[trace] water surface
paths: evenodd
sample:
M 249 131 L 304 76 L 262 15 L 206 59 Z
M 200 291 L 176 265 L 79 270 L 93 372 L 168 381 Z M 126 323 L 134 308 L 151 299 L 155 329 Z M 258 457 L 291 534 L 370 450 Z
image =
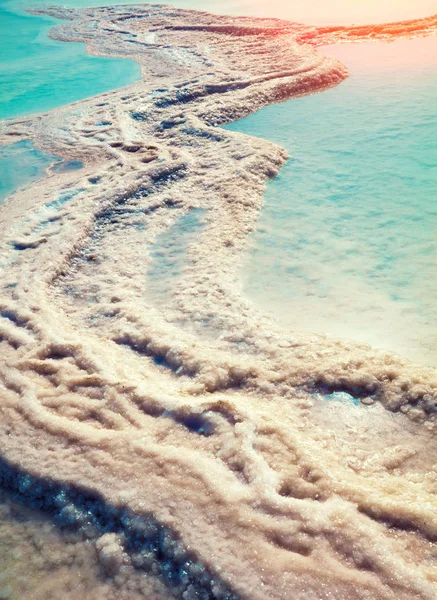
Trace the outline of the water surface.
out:
M 228 128 L 272 140 L 288 148 L 291 158 L 277 179 L 268 185 L 258 229 L 252 238 L 244 273 L 247 293 L 288 326 L 301 330 L 317 331 L 370 343 L 376 347 L 392 350 L 412 359 L 432 363 L 437 360 L 437 259 L 436 236 L 437 196 L 437 118 L 435 107 L 437 91 L 437 39 L 426 39 L 322 49 L 338 56 L 350 69 L 352 77 L 333 90 L 268 107 Z
M 34 148 L 33 144 L 30 140 L 25 140 L 8 146 L 0 147 L 0 204 L 2 204 L 6 197 L 17 189 L 24 186 L 41 177 L 49 166 L 57 161 L 62 165 L 60 158 L 43 152 Z
M 155 301 L 165 302 L 171 300 L 171 294 L 186 265 L 189 245 L 194 242 L 204 226 L 204 209 L 193 209 L 180 216 L 172 226 L 158 237 L 151 250 L 151 264 L 148 273 L 148 282 L 149 290 Z
M 138 64 L 130 60 L 98 57 L 87 54 L 84 43 L 66 43 L 50 39 L 47 34 L 52 27 L 60 21 L 49 17 L 43 17 L 24 13 L 18 3 L 0 3 L 0 35 L 2 42 L 0 46 L 0 119 L 16 117 L 20 115 L 44 111 L 132 83 L 140 77 L 140 69 Z

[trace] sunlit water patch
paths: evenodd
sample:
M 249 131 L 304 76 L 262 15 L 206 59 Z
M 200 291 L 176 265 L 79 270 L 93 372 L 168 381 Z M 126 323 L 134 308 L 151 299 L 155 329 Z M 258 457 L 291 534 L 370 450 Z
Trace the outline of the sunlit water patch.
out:
M 412 359 L 434 364 L 437 358 L 437 268 L 436 227 L 437 205 L 437 118 L 435 110 L 437 85 L 437 39 L 431 38 L 386 44 L 372 44 L 347 48 L 328 48 L 328 52 L 335 54 L 350 68 L 351 77 L 337 88 L 319 94 L 268 107 L 228 128 L 275 141 L 288 149 L 291 157 L 278 178 L 268 185 L 264 208 L 245 263 L 244 275 L 247 294 L 290 327 L 360 340 L 380 348 L 391 350 Z
M 64 43 L 48 38 L 48 31 L 60 21 L 55 19 L 27 14 L 17 8 L 19 3 L 10 3 L 0 5 L 0 35 L 2 42 L 0 46 L 0 119 L 14 117 L 24 114 L 44 111 L 132 83 L 140 77 L 140 69 L 138 64 L 130 60 L 98 57 L 87 54 L 85 46 L 79 43 Z
M 43 152 L 35 148 L 30 140 L 24 140 L 8 146 L 0 147 L 0 204 L 4 201 L 7 196 L 17 189 L 29 184 L 43 175 L 47 168 L 55 162 L 61 169 L 63 164 L 60 158 Z

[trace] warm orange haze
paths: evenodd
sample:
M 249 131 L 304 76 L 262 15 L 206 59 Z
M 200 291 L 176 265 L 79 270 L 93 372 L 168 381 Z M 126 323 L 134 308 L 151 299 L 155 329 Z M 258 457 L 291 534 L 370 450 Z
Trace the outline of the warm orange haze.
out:
M 381 23 L 391 21 L 396 21 L 426 17 L 437 13 L 437 4 L 436 0 L 314 0 L 307 1 L 301 0 L 272 0 L 268 2 L 264 0 L 212 0 L 195 7 L 216 12 L 229 12 L 264 17 L 276 17 L 320 25 L 325 23 L 350 25 L 355 24 Z
M 79 8 L 39 7 L 35 13 L 62 19 L 50 35 L 58 41 L 83 43 L 91 54 L 135 60 L 142 70 L 137 82 L 68 104 L 0 121 L 0 146 L 45 155 L 51 166 L 41 175 L 13 190 L 0 208 L 0 599 L 9 600 L 437 600 L 437 372 L 433 354 L 428 362 L 389 347 L 377 325 L 374 344 L 330 333 L 306 323 L 314 297 L 327 298 L 331 280 L 340 289 L 344 315 L 364 287 L 347 285 L 350 270 L 363 268 L 378 295 L 366 297 L 370 328 L 388 305 L 399 310 L 386 338 L 414 320 L 437 335 L 421 293 L 406 295 L 420 264 L 428 269 L 425 289 L 433 291 L 435 267 L 426 260 L 436 250 L 434 240 L 419 236 L 435 226 L 433 205 L 425 222 L 419 178 L 432 188 L 435 171 L 433 148 L 421 155 L 411 146 L 414 165 L 407 168 L 391 156 L 399 145 L 424 146 L 435 115 L 424 111 L 423 122 L 417 123 L 385 122 L 403 98 L 402 80 L 389 100 L 381 68 L 390 71 L 392 64 L 378 65 L 378 43 L 396 42 L 405 57 L 405 71 L 426 64 L 436 47 L 437 17 L 434 2 L 314 2 L 310 5 L 296 2 L 233 2 L 233 16 L 214 14 L 230 5 L 222 0 L 205 3 L 203 12 L 153 4 Z M 296 168 L 285 207 L 295 215 L 284 227 L 286 243 L 294 237 L 288 267 L 307 295 L 292 328 L 269 314 L 246 294 L 243 284 L 246 253 L 262 221 L 265 188 L 285 179 L 287 164 Z M 259 136 L 231 129 L 230 123 L 288 105 L 296 128 L 324 114 L 288 151 L 272 137 L 291 123 L 276 121 Z M 356 76 L 345 67 L 358 45 L 373 42 L 365 60 L 377 83 L 359 105 L 346 83 Z M 388 183 L 380 202 L 378 179 L 366 197 L 368 174 L 358 151 L 368 142 L 368 155 L 380 148 Z M 368 203 L 370 208 L 349 238 L 341 237 L 356 214 Z M 359 121 L 354 146 L 342 146 L 338 139 L 353 137 L 345 116 L 351 106 L 349 123 Z M 322 221 L 306 230 L 301 226 L 308 204 Z M 305 111 L 297 102 L 316 98 L 331 108 Z M 393 195 L 404 229 L 400 235 L 388 207 Z M 346 89 L 352 100 L 343 107 L 332 93 Z M 420 258 L 397 277 L 410 251 Z M 305 138 L 313 140 L 313 154 L 303 152 Z M 406 18 L 412 21 L 382 25 L 367 24 Z M 316 158 L 315 145 L 325 149 L 324 160 Z M 298 167 L 303 171 L 303 186 L 298 188 Z M 261 262 L 269 252 L 268 243 L 259 254 Z M 314 184 L 314 196 L 304 194 Z

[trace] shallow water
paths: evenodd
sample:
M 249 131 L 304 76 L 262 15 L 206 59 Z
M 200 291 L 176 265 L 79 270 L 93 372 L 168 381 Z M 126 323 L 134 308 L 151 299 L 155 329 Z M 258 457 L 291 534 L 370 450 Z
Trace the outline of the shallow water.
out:
M 129 84 L 138 79 L 140 75 L 139 66 L 134 61 L 123 59 L 112 59 L 87 55 L 84 44 L 74 43 L 65 43 L 50 39 L 47 35 L 50 29 L 60 21 L 51 18 L 26 14 L 19 7 L 18 3 L 0 3 L 0 34 L 2 41 L 0 48 L 0 119 L 47 110 Z
M 29 140 L 25 140 L 8 146 L 0 147 L 0 205 L 5 198 L 15 190 L 30 183 L 42 176 L 47 168 L 56 161 L 60 161 L 59 157 L 53 156 L 34 148 L 33 143 Z
M 360 340 L 422 362 L 435 363 L 437 358 L 436 304 L 437 284 L 437 251 L 435 238 L 437 183 L 437 118 L 434 110 L 437 87 L 437 40 L 429 39 L 322 49 L 339 57 L 351 70 L 351 77 L 340 86 L 318 95 L 296 99 L 282 105 L 270 106 L 228 128 L 272 140 L 287 148 L 291 157 L 279 177 L 268 185 L 258 229 L 253 237 L 244 272 L 247 293 L 284 323 L 296 329 L 324 332 L 332 335 Z
M 49 110 L 53 108 L 132 83 L 140 77 L 139 65 L 132 60 L 103 58 L 88 55 L 83 44 L 59 42 L 48 37 L 48 31 L 60 21 L 52 18 L 26 14 L 18 3 L 0 3 L 0 34 L 2 41 L 0 48 L 0 119 L 16 117 L 20 115 Z M 37 179 L 57 158 L 34 149 L 31 142 L 24 141 L 0 149 L 0 204 L 13 191 Z M 82 166 L 79 160 L 53 166 L 57 171 L 74 170 Z
M 196 239 L 203 227 L 204 210 L 200 209 L 193 209 L 178 218 L 173 226 L 159 236 L 152 248 L 151 257 L 151 263 L 148 274 L 149 289 L 155 300 L 164 301 L 169 301 L 177 280 L 181 275 L 186 262 L 186 256 L 189 245 Z

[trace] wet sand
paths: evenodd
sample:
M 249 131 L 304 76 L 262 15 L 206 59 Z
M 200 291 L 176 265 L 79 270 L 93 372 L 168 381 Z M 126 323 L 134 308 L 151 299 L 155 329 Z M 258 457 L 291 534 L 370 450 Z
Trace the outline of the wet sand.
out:
M 348 73 L 339 61 L 316 51 L 320 44 L 435 34 L 437 18 L 366 28 L 316 28 L 283 21 L 221 17 L 158 6 L 123 7 L 81 10 L 53 9 L 49 13 L 69 20 L 52 32 L 58 40 L 86 42 L 91 53 L 133 58 L 142 66 L 141 82 L 44 114 L 0 124 L 0 144 L 29 139 L 41 150 L 84 165 L 80 171 L 55 172 L 10 198 L 1 209 L 0 262 L 1 415 L 0 440 L 2 486 L 13 500 L 45 514 L 62 531 L 74 533 L 95 559 L 96 573 L 87 575 L 98 598 L 205 599 L 435 599 L 437 592 L 436 446 L 437 372 L 361 344 L 281 329 L 242 296 L 239 276 L 242 252 L 259 216 L 266 181 L 276 175 L 288 157 L 283 149 L 269 142 L 219 128 L 266 105 L 339 85 Z M 153 243 L 182 217 L 202 210 L 202 226 L 187 238 L 186 256 L 168 300 L 154 292 Z M 62 576 L 47 594 L 7 581 L 9 598 L 66 598 Z M 337 392 L 361 402 L 327 401 L 325 397 Z M 48 529 L 45 550 L 58 552 Z M 18 571 L 27 564 L 17 556 Z

